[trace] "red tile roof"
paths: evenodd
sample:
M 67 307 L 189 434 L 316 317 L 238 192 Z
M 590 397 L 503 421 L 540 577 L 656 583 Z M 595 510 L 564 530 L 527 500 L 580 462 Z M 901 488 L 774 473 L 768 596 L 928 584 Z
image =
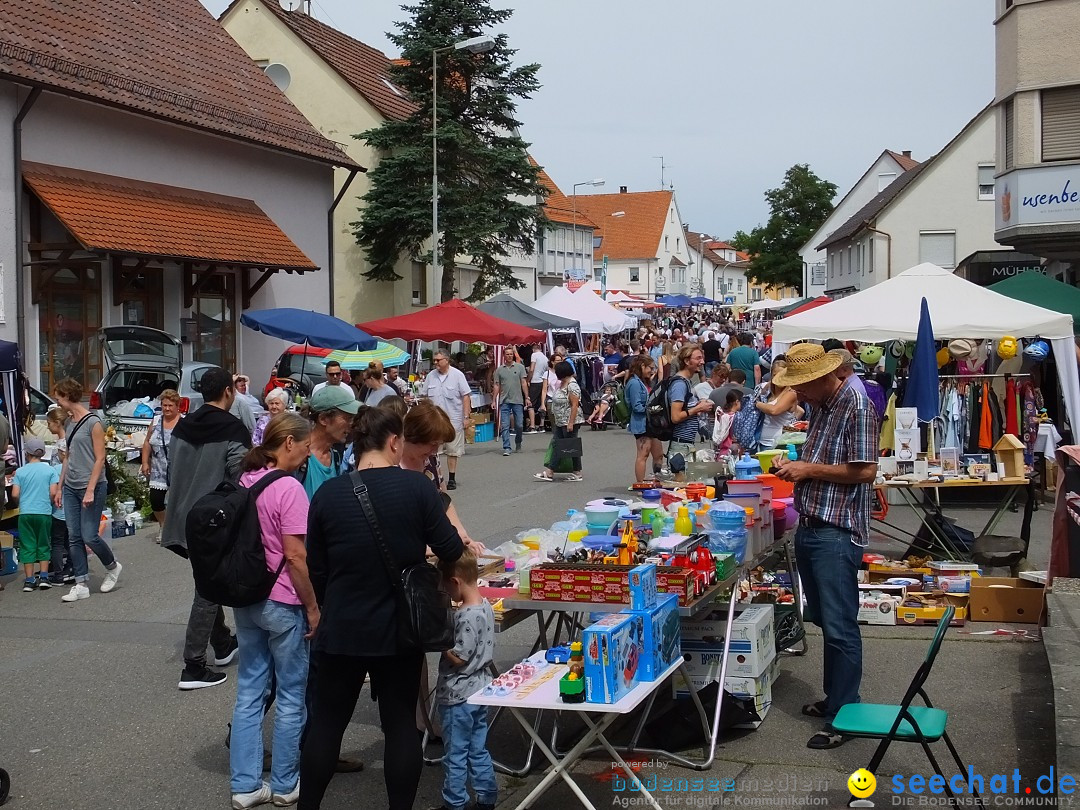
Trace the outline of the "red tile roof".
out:
M 35 194 L 85 248 L 120 253 L 268 267 L 310 270 L 319 269 L 252 200 L 248 200 L 24 161 L 23 177 Z
M 907 155 L 890 150 L 885 150 L 886 153 L 896 161 L 905 172 L 919 165 L 919 161 L 916 160 Z
M 605 254 L 612 260 L 656 258 L 664 226 L 667 220 L 673 195 L 672 191 L 654 191 L 605 194 L 578 195 L 577 210 L 585 213 L 599 227 L 595 234 L 603 237 L 600 246 L 596 251 L 597 255 Z M 624 212 L 622 217 L 612 217 L 616 212 Z
M 197 0 L 22 0 L 0 4 L 0 77 L 175 122 L 343 166 L 355 166 L 338 146 L 318 132 Z
M 714 250 L 723 248 L 721 246 L 728 247 L 724 243 L 708 239 L 703 240 L 701 233 L 691 231 L 684 227 L 687 245 L 702 254 L 704 258 L 716 265 L 722 265 L 726 263 Z
M 276 0 L 261 0 L 263 6 L 273 13 L 305 44 L 322 59 L 373 106 L 385 119 L 402 120 L 413 114 L 417 108 L 404 91 L 394 85 L 389 76 L 390 64 L 407 64 L 406 60 L 392 60 L 378 50 L 331 27 L 298 10 L 285 11 Z
M 531 164 L 539 168 L 539 180 L 548 192 L 545 204 L 545 213 L 548 219 L 555 223 L 576 225 L 596 229 L 595 223 L 585 214 L 580 205 L 581 195 L 577 197 L 578 204 L 575 217 L 574 200 L 565 196 L 559 188 L 543 168 L 529 154 L 528 159 Z

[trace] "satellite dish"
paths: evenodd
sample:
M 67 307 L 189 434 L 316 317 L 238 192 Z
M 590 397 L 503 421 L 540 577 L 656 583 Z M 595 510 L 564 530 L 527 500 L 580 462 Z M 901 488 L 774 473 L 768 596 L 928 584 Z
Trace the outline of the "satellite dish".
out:
M 280 63 L 270 63 L 264 69 L 265 73 L 282 92 L 286 91 L 290 85 L 291 81 L 291 76 L 290 72 L 286 66 Z M 282 0 L 283 3 L 288 0 Z
M 278 0 L 279 4 L 284 11 L 291 12 L 300 8 L 302 4 L 303 0 Z

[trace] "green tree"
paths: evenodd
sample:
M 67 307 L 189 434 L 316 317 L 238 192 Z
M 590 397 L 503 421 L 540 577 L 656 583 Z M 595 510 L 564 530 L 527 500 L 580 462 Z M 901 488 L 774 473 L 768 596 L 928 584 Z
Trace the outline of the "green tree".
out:
M 538 201 L 546 193 L 539 181 L 539 170 L 528 162 L 527 145 L 518 134 L 516 103 L 538 91 L 537 64 L 514 67 L 505 35 L 496 35 L 494 48 L 482 55 L 454 49 L 453 44 L 481 35 L 509 19 L 513 11 L 492 9 L 487 0 L 423 0 L 401 8 L 413 18 L 396 24 L 398 31 L 387 36 L 401 51 L 403 62 L 391 69 L 391 78 L 418 107 L 405 120 L 387 120 L 378 127 L 356 136 L 380 151 L 383 157 L 369 175 L 370 186 L 360 220 L 351 224 L 358 243 L 365 248 L 371 269 L 364 274 L 368 279 L 388 281 L 400 278 L 393 268 L 402 255 L 431 262 L 431 253 L 422 249 L 432 234 L 432 51 L 450 48 L 438 56 L 437 108 L 441 301 L 453 299 L 457 256 L 469 256 L 479 274 L 469 300 L 482 300 L 503 289 L 523 287 L 503 261 L 515 248 L 530 253 L 544 213 Z
M 748 234 L 740 230 L 728 241 L 737 249 L 748 253 L 751 258 L 747 276 L 754 282 L 779 288 L 789 286 L 801 288 L 803 276 L 802 260 L 798 252 L 833 210 L 833 200 L 837 191 L 837 185 L 819 178 L 806 164 L 797 164 L 788 170 L 780 187 L 766 191 L 765 197 L 770 206 L 770 217 L 765 225 L 756 227 Z

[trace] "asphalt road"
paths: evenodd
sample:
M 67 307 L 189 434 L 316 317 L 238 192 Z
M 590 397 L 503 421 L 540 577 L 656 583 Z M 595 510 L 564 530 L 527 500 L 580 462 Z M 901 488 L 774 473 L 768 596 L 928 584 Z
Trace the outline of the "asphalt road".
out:
M 60 591 L 21 593 L 18 577 L 8 577 L 0 603 L 0 766 L 12 773 L 12 806 L 21 810 L 87 810 L 141 808 L 188 810 L 229 807 L 228 760 L 223 741 L 235 694 L 234 683 L 190 693 L 178 692 L 183 635 L 193 587 L 186 562 L 157 547 L 148 531 L 114 542 L 125 571 L 114 593 L 98 594 L 101 566 L 91 561 L 93 597 L 71 605 L 59 602 Z M 830 752 L 812 752 L 804 744 L 817 727 L 798 707 L 819 698 L 821 638 L 811 629 L 810 651 L 805 657 L 782 657 L 772 710 L 759 730 L 735 732 L 723 739 L 712 767 L 704 775 L 656 763 L 641 770 L 673 781 L 657 792 L 663 806 L 728 806 L 739 798 L 789 806 L 844 806 L 847 775 L 870 760 L 873 744 L 857 740 Z M 979 774 L 1020 772 L 1027 785 L 1052 765 L 1054 746 L 1052 693 L 1042 643 L 970 634 L 988 627 L 970 625 L 950 631 L 927 688 L 935 703 L 949 710 L 949 728 L 960 752 Z M 523 529 L 547 525 L 590 498 L 626 490 L 632 462 L 633 443 L 625 433 L 584 433 L 584 482 L 543 484 L 531 478 L 541 465 L 546 436 L 525 436 L 525 452 L 504 458 L 498 441 L 471 447 L 459 470 L 455 501 L 471 534 L 494 546 Z M 922 628 L 865 628 L 864 701 L 898 701 L 925 653 L 929 632 Z M 382 747 L 374 704 L 362 696 L 343 747 L 366 760 L 363 773 L 336 776 L 324 804 L 326 808 L 383 808 Z M 598 758 L 582 765 L 577 779 L 597 807 L 624 806 L 633 797 L 610 778 L 610 762 Z M 878 807 L 892 804 L 885 782 L 890 775 L 931 773 L 919 747 L 894 745 L 880 770 Z M 497 638 L 497 664 L 508 666 L 527 654 L 535 626 L 528 621 Z M 493 726 L 490 747 L 500 759 L 515 761 L 525 753 L 522 734 L 503 716 Z M 1035 515 L 1031 558 L 1036 567 L 1045 567 L 1051 510 L 1046 506 Z M 499 776 L 502 807 L 515 807 L 539 777 L 536 770 L 527 780 Z M 439 806 L 440 768 L 424 768 L 416 808 Z M 560 784 L 533 805 L 536 809 L 577 807 L 568 788 Z M 981 527 L 980 513 L 959 511 L 962 524 Z M 1000 530 L 1016 530 L 1020 518 L 1009 514 Z M 897 545 L 875 542 L 873 547 L 897 553 Z

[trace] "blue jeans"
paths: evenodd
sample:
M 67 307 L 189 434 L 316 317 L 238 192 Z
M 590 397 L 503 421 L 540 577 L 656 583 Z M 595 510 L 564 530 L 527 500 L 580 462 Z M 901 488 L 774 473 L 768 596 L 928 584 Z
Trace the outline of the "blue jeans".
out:
M 444 777 L 442 795 L 444 806 L 450 810 L 460 810 L 465 807 L 469 800 L 466 784 L 466 775 L 471 780 L 477 803 L 494 805 L 497 800 L 497 786 L 491 757 L 486 747 L 488 720 L 486 707 L 462 703 L 453 705 L 443 705 L 439 707 L 444 747 L 443 769 Z
M 859 595 L 857 577 L 864 549 L 854 544 L 851 532 L 838 528 L 812 528 L 799 526 L 795 539 L 795 548 L 797 564 L 807 602 L 806 618 L 822 629 L 824 644 L 823 689 L 826 700 L 826 719 L 831 720 L 843 705 L 860 702 L 859 690 L 862 672 L 862 639 L 858 623 Z
M 262 783 L 263 743 L 262 724 L 272 677 L 276 677 L 276 701 L 272 746 L 273 757 L 269 784 L 274 793 L 287 794 L 295 789 L 299 777 L 300 739 L 306 720 L 305 694 L 309 660 L 309 645 L 304 636 L 307 630 L 304 607 L 267 600 L 252 606 L 234 609 L 239 655 L 236 704 L 233 713 L 230 752 L 231 790 L 234 794 L 256 791 Z
M 510 436 L 510 417 L 512 412 L 514 420 L 516 444 L 519 448 L 522 443 L 524 412 L 523 405 L 503 402 L 500 406 L 500 430 L 504 451 L 511 451 Z
M 77 583 L 86 583 L 89 579 L 86 545 L 90 547 L 106 569 L 112 570 L 116 564 L 115 557 L 109 545 L 98 533 L 107 493 L 107 483 L 103 472 L 95 488 L 93 501 L 89 507 L 84 507 L 82 502 L 86 489 L 75 489 L 65 485 L 62 494 L 63 507 L 68 530 L 73 570 Z

